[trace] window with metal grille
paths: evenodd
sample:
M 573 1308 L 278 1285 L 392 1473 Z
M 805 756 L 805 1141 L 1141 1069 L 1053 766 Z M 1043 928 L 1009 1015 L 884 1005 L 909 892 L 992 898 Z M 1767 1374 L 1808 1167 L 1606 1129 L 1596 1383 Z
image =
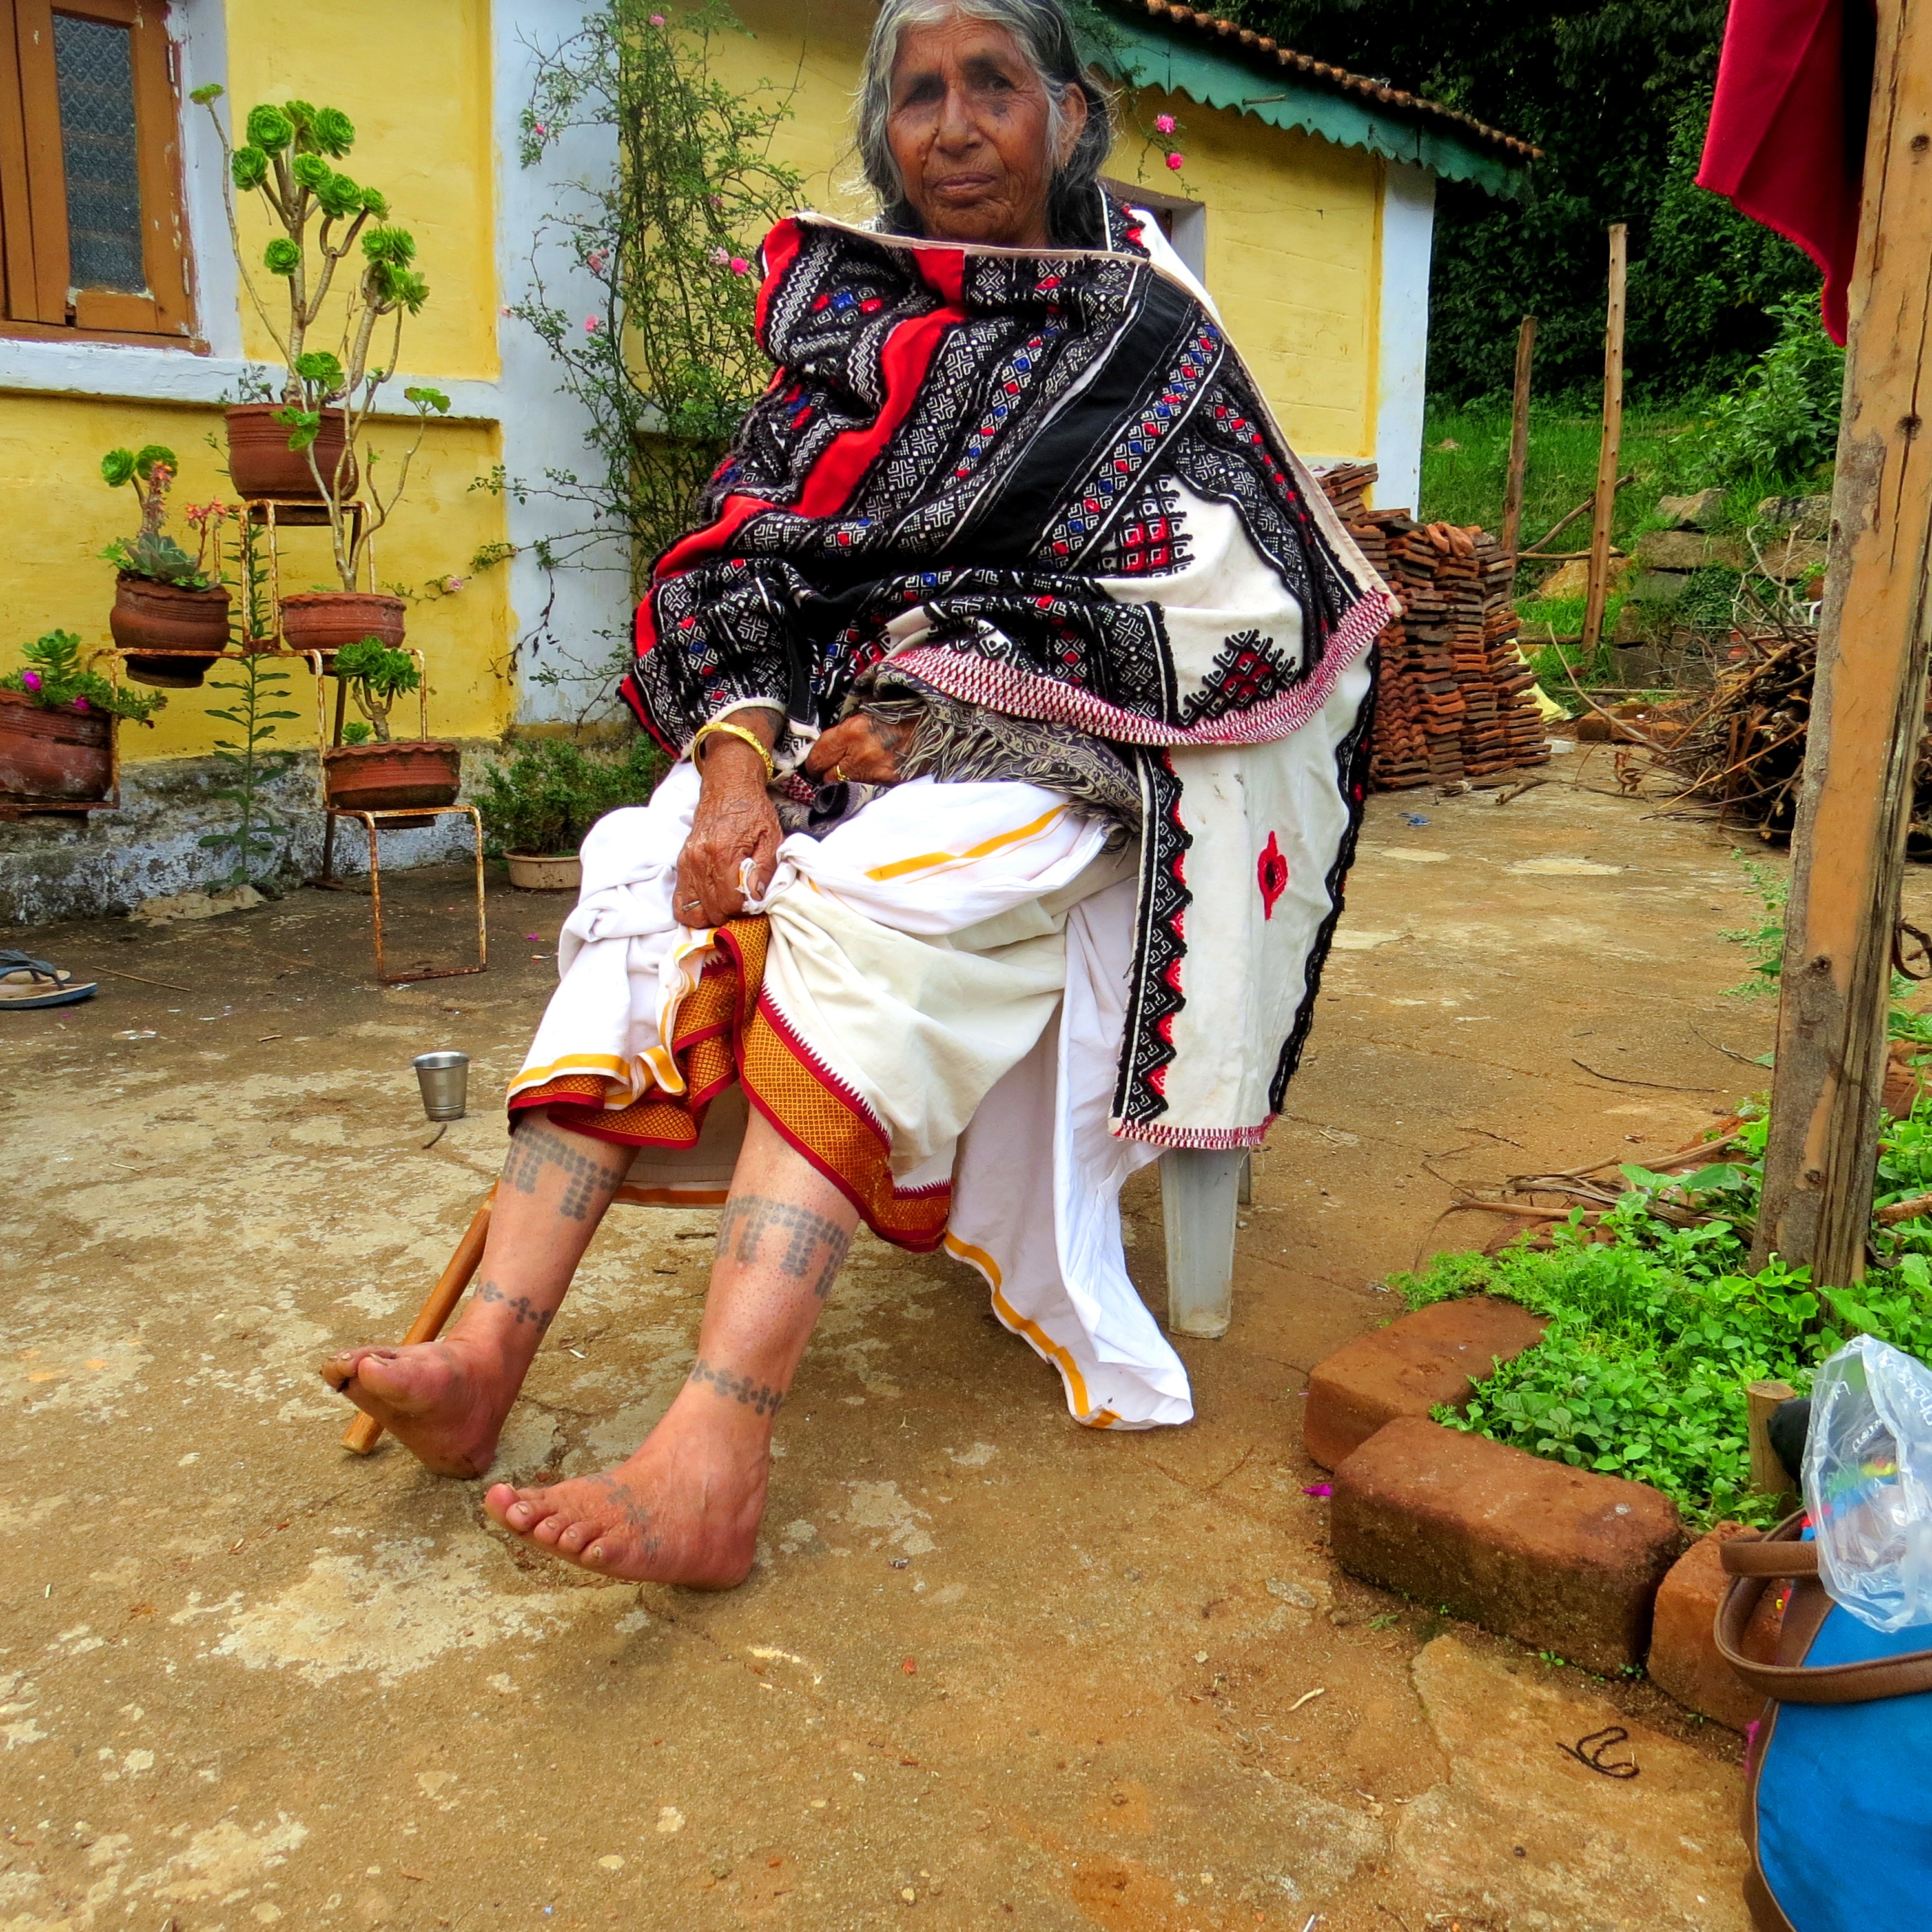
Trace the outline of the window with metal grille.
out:
M 0 0 L 0 334 L 184 342 L 192 332 L 181 202 L 177 102 L 163 0 Z

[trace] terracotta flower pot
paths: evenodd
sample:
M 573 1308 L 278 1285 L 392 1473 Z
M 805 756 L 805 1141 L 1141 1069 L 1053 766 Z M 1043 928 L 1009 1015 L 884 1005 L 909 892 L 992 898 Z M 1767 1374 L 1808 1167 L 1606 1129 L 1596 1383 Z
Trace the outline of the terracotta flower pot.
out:
M 416 807 L 447 806 L 454 802 L 460 784 L 460 748 L 453 741 L 402 740 L 327 748 L 322 753 L 328 805 L 338 810 L 361 812 L 401 810 Z M 390 820 L 387 829 L 404 829 L 408 821 Z M 427 817 L 414 823 L 430 824 Z
M 406 607 L 401 598 L 384 593 L 355 592 L 299 592 L 281 599 L 282 632 L 288 649 L 297 651 L 319 651 L 324 654 L 326 668 L 332 664 L 333 653 L 343 646 L 372 636 L 389 647 L 400 646 L 404 635 Z
M 103 710 L 44 706 L 25 694 L 0 690 L 0 794 L 10 800 L 86 801 L 105 798 L 111 785 L 112 718 Z
M 505 856 L 512 885 L 517 889 L 538 891 L 579 891 L 581 884 L 581 860 L 578 854 L 545 855 L 506 853 Z
M 126 656 L 128 675 L 139 682 L 166 688 L 194 688 L 202 684 L 207 668 L 227 646 L 230 639 L 230 592 L 224 586 L 194 590 L 123 573 L 118 574 L 116 596 L 109 622 L 116 644 Z
M 230 478 L 236 494 L 244 498 L 268 498 L 311 503 L 322 501 L 305 453 L 289 449 L 290 428 L 273 419 L 284 404 L 271 402 L 232 406 L 225 412 Z M 324 478 L 331 478 L 344 450 L 345 428 L 343 412 L 338 409 L 322 411 L 322 421 L 314 448 L 317 467 Z M 352 496 L 358 480 L 352 458 L 341 474 L 342 496 Z

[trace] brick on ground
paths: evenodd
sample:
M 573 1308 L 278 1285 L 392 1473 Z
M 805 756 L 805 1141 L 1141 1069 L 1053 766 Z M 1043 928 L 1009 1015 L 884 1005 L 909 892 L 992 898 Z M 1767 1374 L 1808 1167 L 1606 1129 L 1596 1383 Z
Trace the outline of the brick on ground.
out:
M 1496 1364 L 1512 1360 L 1540 1340 L 1546 1322 L 1514 1304 L 1477 1295 L 1431 1305 L 1347 1345 L 1315 1367 L 1308 1384 L 1304 1428 L 1306 1452 L 1319 1466 L 1332 1470 L 1388 1422 L 1399 1415 L 1426 1417 L 1438 1404 L 1462 1409 Z
M 1345 1460 L 1335 1470 L 1330 1535 L 1334 1556 L 1349 1572 L 1580 1665 L 1608 1673 L 1644 1660 L 1656 1591 L 1687 1540 L 1675 1504 L 1647 1486 L 1578 1469 L 1422 1418 L 1398 1416 Z
M 1730 1580 L 1723 1570 L 1720 1553 L 1723 1543 L 1740 1535 L 1756 1538 L 1757 1533 L 1735 1522 L 1724 1522 L 1692 1545 L 1670 1569 L 1657 1594 L 1647 1670 L 1653 1682 L 1687 1708 L 1739 1732 L 1762 1714 L 1764 1700 L 1742 1683 L 1716 1649 L 1714 1630 L 1715 1614 Z M 1761 1598 L 1742 1645 L 1744 1655 L 1760 1662 L 1775 1662 L 1778 1636 L 1780 1586 L 1774 1584 Z

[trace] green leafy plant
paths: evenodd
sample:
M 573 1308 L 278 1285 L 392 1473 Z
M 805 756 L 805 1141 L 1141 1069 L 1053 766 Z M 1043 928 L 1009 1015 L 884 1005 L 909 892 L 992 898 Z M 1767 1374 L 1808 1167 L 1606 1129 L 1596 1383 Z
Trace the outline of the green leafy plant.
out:
M 368 722 L 366 729 L 377 742 L 390 742 L 389 713 L 396 698 L 418 689 L 422 679 L 416 660 L 408 651 L 388 646 L 371 636 L 344 646 L 335 654 L 334 673 Z M 368 742 L 370 736 L 359 734 L 352 739 L 345 727 L 345 742 Z
M 353 147 L 355 126 L 341 110 L 299 100 L 257 104 L 246 116 L 244 142 L 233 148 L 214 105 L 224 91 L 212 83 L 195 90 L 191 98 L 206 109 L 229 160 L 223 188 L 232 243 L 248 296 L 281 353 L 285 370 L 278 420 L 290 428 L 290 448 L 305 452 L 311 474 L 328 508 L 336 568 L 344 590 L 355 590 L 358 566 L 372 538 L 394 510 L 432 416 L 447 415 L 450 399 L 436 388 L 410 386 L 402 392 L 418 418 L 416 439 L 396 464 L 394 482 L 386 494 L 379 483 L 378 452 L 362 438 L 381 388 L 397 370 L 404 317 L 419 314 L 428 296 L 428 283 L 415 266 L 416 244 L 410 232 L 389 223 L 388 200 L 378 189 L 358 184 L 334 165 Z M 285 286 L 285 313 L 266 299 L 241 238 L 235 196 L 255 194 L 280 232 L 266 245 L 260 268 Z M 343 452 L 325 474 L 315 453 L 326 410 L 340 408 L 345 421 Z M 342 322 L 333 347 L 310 346 L 338 280 L 341 271 Z M 353 481 L 367 495 L 369 513 L 357 524 L 345 513 Z
M 104 712 L 116 718 L 151 725 L 154 713 L 166 704 L 165 694 L 136 692 L 116 686 L 82 664 L 80 638 L 75 634 L 56 629 L 22 646 L 24 666 L 0 676 L 0 688 L 22 694 L 43 708 Z
M 510 852 L 544 856 L 574 853 L 592 824 L 610 809 L 647 800 L 665 770 L 665 760 L 647 739 L 638 735 L 621 756 L 597 755 L 562 738 L 535 740 L 518 748 L 508 763 L 490 765 L 473 796 L 484 820 L 486 850 L 494 857 Z
M 1785 874 L 1734 849 L 1732 856 L 1746 874 L 1762 904 L 1762 915 L 1754 925 L 1744 928 L 1720 929 L 1719 937 L 1744 948 L 1754 962 L 1745 980 L 1726 990 L 1727 997 L 1751 1000 L 1775 994 L 1778 988 L 1784 940 L 1784 917 L 1790 884 Z
M 770 153 L 772 136 L 790 112 L 790 94 L 764 86 L 740 94 L 713 75 L 712 50 L 724 36 L 744 31 L 721 0 L 673 11 L 660 0 L 602 0 L 572 36 L 536 56 L 534 92 L 523 116 L 522 162 L 534 166 L 558 143 L 587 128 L 616 142 L 617 165 L 595 178 L 567 183 L 532 238 L 529 296 L 510 312 L 542 340 L 556 362 L 560 388 L 584 410 L 591 464 L 586 471 L 548 470 L 541 478 L 479 479 L 480 487 L 551 497 L 575 526 L 536 548 L 542 567 L 611 567 L 614 554 L 638 588 L 654 556 L 689 525 L 694 496 L 714 469 L 744 412 L 766 386 L 770 368 L 755 344 L 756 244 L 796 204 L 802 178 Z M 607 704 L 614 672 L 630 660 L 628 633 L 593 664 L 563 640 L 548 637 L 536 682 L 594 688 L 590 710 Z M 563 274 L 592 291 L 589 302 L 559 292 Z
M 1795 483 L 1813 477 L 1834 454 L 1844 382 L 1844 353 L 1825 334 L 1815 298 L 1793 293 L 1768 310 L 1778 328 L 1776 338 L 1732 389 L 1719 397 L 1692 438 L 1703 482 L 1721 486 L 1750 479 L 1760 494 L 1770 494 L 1780 483 Z
M 229 704 L 207 714 L 230 727 L 235 736 L 216 738 L 214 754 L 223 774 L 212 795 L 235 808 L 231 824 L 201 836 L 202 847 L 231 855 L 232 870 L 221 883 L 229 886 L 264 884 L 279 870 L 290 829 L 286 820 L 268 807 L 262 794 L 267 782 L 285 774 L 296 760 L 293 751 L 273 745 L 280 722 L 295 719 L 296 710 L 277 708 L 289 697 L 290 676 L 274 659 L 250 647 L 273 634 L 265 535 L 260 526 L 243 518 L 238 529 L 239 598 L 232 626 L 242 655 L 224 663 L 235 674 L 209 683 L 209 691 L 231 694 Z
M 131 485 L 141 508 L 141 526 L 134 537 L 115 539 L 99 554 L 125 574 L 194 590 L 208 587 L 212 580 L 206 572 L 208 533 L 204 528 L 200 554 L 191 557 L 174 538 L 163 532 L 168 493 L 177 471 L 176 452 L 164 445 L 150 444 L 136 452 L 117 447 L 100 460 L 100 475 L 111 488 Z

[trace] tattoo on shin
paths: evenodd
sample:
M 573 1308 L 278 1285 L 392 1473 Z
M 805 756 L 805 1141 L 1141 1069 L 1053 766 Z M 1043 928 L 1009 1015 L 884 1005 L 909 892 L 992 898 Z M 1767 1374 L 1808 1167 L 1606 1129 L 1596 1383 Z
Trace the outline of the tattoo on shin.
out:
M 720 1219 L 717 1252 L 748 1268 L 759 1262 L 765 1234 L 775 1232 L 783 1244 L 776 1260 L 780 1271 L 790 1279 L 807 1282 L 814 1295 L 822 1301 L 828 1294 L 850 1244 L 852 1234 L 824 1216 L 791 1204 L 756 1196 L 735 1196 L 728 1201 Z
M 510 1298 L 493 1280 L 486 1280 L 476 1290 L 476 1300 L 480 1303 L 503 1304 L 512 1312 L 515 1325 L 534 1323 L 540 1334 L 547 1330 L 554 1318 L 555 1310 L 538 1309 L 527 1294 Z
M 594 1206 L 600 1213 L 622 1181 L 628 1166 L 621 1149 L 604 1150 L 603 1144 L 561 1131 L 540 1118 L 518 1126 L 502 1171 L 502 1181 L 526 1196 L 534 1194 L 546 1173 L 554 1169 L 563 1176 L 564 1188 L 558 1211 L 564 1217 L 584 1221 Z
M 740 1403 L 753 1406 L 757 1414 L 776 1414 L 784 1399 L 784 1391 L 765 1384 L 756 1384 L 748 1377 L 736 1376 L 728 1370 L 713 1368 L 700 1358 L 696 1360 L 687 1379 L 691 1382 L 712 1386 L 722 1395 L 730 1396 Z

